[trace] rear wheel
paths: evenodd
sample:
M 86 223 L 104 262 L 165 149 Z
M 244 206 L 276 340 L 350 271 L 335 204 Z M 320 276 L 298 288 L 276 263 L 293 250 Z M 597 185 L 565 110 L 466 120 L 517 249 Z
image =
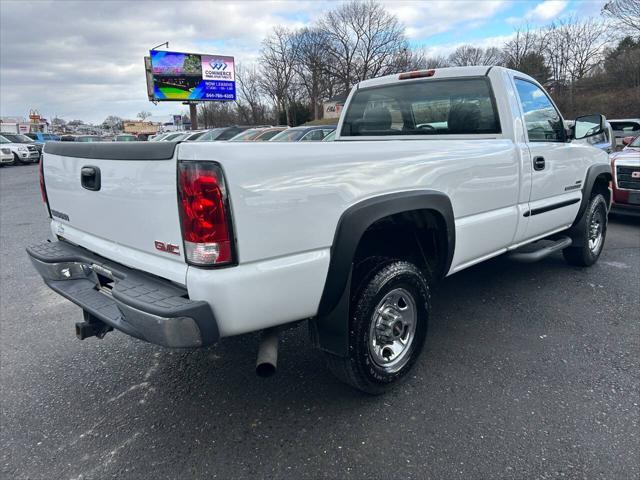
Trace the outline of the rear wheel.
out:
M 430 304 L 430 293 L 428 280 L 418 267 L 406 261 L 382 260 L 378 257 L 362 263 L 355 273 L 350 309 L 349 352 L 347 358 L 327 354 L 327 363 L 332 372 L 343 381 L 362 391 L 372 394 L 383 393 L 408 372 L 422 349 L 426 335 Z
M 607 223 L 607 204 L 603 194 L 596 194 L 591 199 L 582 217 L 577 225 L 580 240 L 562 251 L 565 259 L 569 264 L 584 267 L 593 265 L 598 259 L 602 251 L 606 237 Z

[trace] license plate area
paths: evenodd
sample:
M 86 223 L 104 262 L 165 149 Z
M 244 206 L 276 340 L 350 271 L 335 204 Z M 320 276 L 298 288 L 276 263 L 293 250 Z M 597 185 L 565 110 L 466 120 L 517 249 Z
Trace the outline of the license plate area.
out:
M 109 296 L 111 296 L 113 288 L 115 284 L 115 278 L 112 272 L 108 269 L 100 265 L 96 264 L 92 264 L 91 268 L 96 275 L 99 283 L 96 286 L 96 288 L 99 292 Z
M 640 205 L 640 192 L 629 192 L 628 201 L 631 204 L 636 205 Z

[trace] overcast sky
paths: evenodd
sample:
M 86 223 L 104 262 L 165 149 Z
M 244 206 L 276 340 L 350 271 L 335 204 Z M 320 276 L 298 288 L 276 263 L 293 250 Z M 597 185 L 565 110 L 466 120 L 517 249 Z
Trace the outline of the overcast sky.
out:
M 132 119 L 142 109 L 160 115 L 183 112 L 185 108 L 179 103 L 166 103 L 155 106 L 147 101 L 143 60 L 150 48 L 169 40 L 170 50 L 235 56 L 239 63 L 253 63 L 258 56 L 261 41 L 277 24 L 293 28 L 308 25 L 325 11 L 339 3 L 330 1 L 197 1 L 193 2 L 153 1 L 56 1 L 0 0 L 0 115 L 26 117 L 30 109 L 36 109 L 47 118 L 58 116 L 67 120 L 78 119 L 99 124 L 110 114 Z M 403 22 L 412 45 L 425 47 L 430 54 L 446 54 L 463 42 L 478 45 L 500 45 L 513 31 L 514 27 L 527 22 L 535 27 L 567 15 L 597 16 L 605 0 L 534 0 L 528 1 L 494 0 L 418 1 L 386 0 L 382 3 Z

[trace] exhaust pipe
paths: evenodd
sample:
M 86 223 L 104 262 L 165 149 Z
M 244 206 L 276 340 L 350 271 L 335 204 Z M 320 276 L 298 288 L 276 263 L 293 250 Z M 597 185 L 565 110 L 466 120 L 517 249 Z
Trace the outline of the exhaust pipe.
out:
M 276 327 L 266 329 L 262 332 L 262 336 L 258 350 L 256 366 L 256 374 L 261 377 L 268 377 L 276 374 L 278 353 L 279 331 Z

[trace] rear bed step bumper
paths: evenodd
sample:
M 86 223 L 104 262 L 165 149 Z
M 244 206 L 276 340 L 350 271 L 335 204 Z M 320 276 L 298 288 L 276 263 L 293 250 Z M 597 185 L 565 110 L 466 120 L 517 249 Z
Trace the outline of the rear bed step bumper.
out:
M 198 347 L 211 344 L 220 339 L 217 324 L 208 302 L 190 300 L 185 289 L 170 282 L 105 259 L 81 247 L 75 246 L 63 241 L 28 246 L 27 251 L 33 264 L 48 286 L 106 324 L 127 334 L 151 343 L 172 347 Z M 112 291 L 100 287 L 101 283 L 113 281 Z

